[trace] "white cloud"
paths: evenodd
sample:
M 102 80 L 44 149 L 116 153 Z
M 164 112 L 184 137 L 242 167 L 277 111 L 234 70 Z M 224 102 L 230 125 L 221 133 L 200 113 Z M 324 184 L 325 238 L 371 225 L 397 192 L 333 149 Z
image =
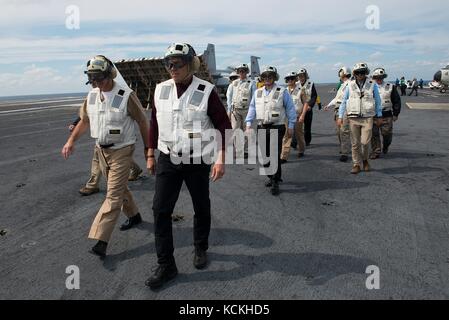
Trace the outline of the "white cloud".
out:
M 325 46 L 322 45 L 318 47 L 315 51 L 318 53 L 323 53 L 328 51 L 328 48 Z

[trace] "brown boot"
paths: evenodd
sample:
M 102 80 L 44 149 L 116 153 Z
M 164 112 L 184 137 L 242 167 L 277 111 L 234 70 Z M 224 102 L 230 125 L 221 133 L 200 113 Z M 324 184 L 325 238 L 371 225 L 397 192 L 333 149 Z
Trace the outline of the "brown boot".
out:
M 360 166 L 358 165 L 354 165 L 351 171 L 351 174 L 357 174 L 361 172 Z
M 370 159 L 374 160 L 379 158 L 380 156 L 380 154 L 374 153 L 370 155 Z
M 91 195 L 99 192 L 99 188 L 90 188 L 84 187 L 80 189 L 79 192 L 82 196 L 89 196 Z
M 370 166 L 368 161 L 366 160 L 364 161 L 363 162 L 363 169 L 365 172 L 369 172 L 370 170 Z

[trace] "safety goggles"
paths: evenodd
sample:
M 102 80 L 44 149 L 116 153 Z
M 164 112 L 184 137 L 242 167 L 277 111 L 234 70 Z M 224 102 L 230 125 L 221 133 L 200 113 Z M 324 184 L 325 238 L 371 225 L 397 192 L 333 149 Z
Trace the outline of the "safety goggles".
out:
M 168 60 L 164 60 L 164 64 L 168 71 L 169 70 L 177 70 L 182 68 L 187 65 L 187 62 L 183 61 L 179 61 L 175 62 Z
M 102 73 L 99 73 L 95 74 L 87 74 L 89 82 L 101 82 L 105 80 L 106 79 L 106 75 Z
M 275 78 L 276 78 L 274 74 L 263 74 L 265 75 L 261 75 L 261 80 L 265 81 L 266 80 L 275 80 Z

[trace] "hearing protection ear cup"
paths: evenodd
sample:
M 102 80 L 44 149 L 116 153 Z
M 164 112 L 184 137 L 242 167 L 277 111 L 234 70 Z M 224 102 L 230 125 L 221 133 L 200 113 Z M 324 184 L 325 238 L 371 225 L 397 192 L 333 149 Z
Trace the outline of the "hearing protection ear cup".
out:
M 200 58 L 198 56 L 194 56 L 192 61 L 192 65 L 191 63 L 193 73 L 197 73 L 200 69 L 201 63 Z
M 112 67 L 111 73 L 109 74 L 111 74 L 111 78 L 114 79 L 117 77 L 117 71 L 115 67 Z

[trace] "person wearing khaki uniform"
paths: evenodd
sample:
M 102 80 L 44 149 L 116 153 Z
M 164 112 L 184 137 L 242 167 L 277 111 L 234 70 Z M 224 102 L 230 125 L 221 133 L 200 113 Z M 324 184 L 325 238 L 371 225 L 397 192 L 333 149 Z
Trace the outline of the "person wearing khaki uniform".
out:
M 101 257 L 106 256 L 106 249 L 117 220 L 122 209 L 128 219 L 119 229 L 128 230 L 142 221 L 141 217 L 132 195 L 127 187 L 127 183 L 136 141 L 136 133 L 134 121 L 138 124 L 145 147 L 144 153 L 146 158 L 149 141 L 147 120 L 136 94 L 126 86 L 121 85 L 113 80 L 117 72 L 111 61 L 103 56 L 95 56 L 88 65 L 86 73 L 89 79 L 96 87 L 90 91 L 80 111 L 81 120 L 62 149 L 62 155 L 66 159 L 73 153 L 75 141 L 90 127 L 91 136 L 96 140 L 96 151 L 98 155 L 100 169 L 107 181 L 107 191 L 106 198 L 98 212 L 91 227 L 89 234 L 90 239 L 98 240 L 97 244 L 92 248 L 91 252 Z
M 397 122 L 401 109 L 401 99 L 395 85 L 389 83 L 385 83 L 384 79 L 388 76 L 384 68 L 379 68 L 373 71 L 373 78 L 379 87 L 380 94 L 382 99 L 382 125 L 379 127 L 373 125 L 373 136 L 371 140 L 372 152 L 369 159 L 376 159 L 380 157 L 381 151 L 385 154 L 387 154 L 393 138 L 393 122 Z M 383 141 L 381 141 L 381 135 Z
M 240 78 L 233 81 L 228 88 L 227 95 L 227 110 L 230 117 L 233 130 L 241 129 L 243 133 L 245 129 L 245 122 L 248 112 L 248 108 L 252 97 L 257 88 L 256 89 L 256 84 L 253 80 L 246 78 L 250 70 L 247 64 L 237 66 L 236 71 Z M 235 144 L 236 157 L 240 159 L 244 157 L 247 158 L 248 152 L 246 138 L 245 141 L 245 145 L 240 147 L 239 142 Z
M 333 105 L 334 109 L 334 120 L 336 124 L 336 132 L 339 143 L 340 151 L 340 162 L 348 162 L 348 157 L 351 151 L 350 128 L 349 120 L 346 113 L 343 118 L 343 123 L 340 127 L 337 123 L 339 118 L 339 110 L 342 103 L 345 91 L 350 82 L 351 73 L 350 69 L 346 67 L 342 67 L 339 71 L 339 75 L 341 82 L 341 84 L 337 92 L 336 96 L 324 109 L 325 111 L 329 110 Z
M 78 192 L 83 196 L 89 196 L 97 193 L 100 191 L 99 186 L 100 180 L 102 173 L 99 164 L 99 158 L 98 153 L 96 148 L 94 148 L 93 156 L 91 164 L 91 171 L 89 179 L 83 187 Z M 128 181 L 136 181 L 140 175 L 143 171 L 136 162 L 132 160 L 131 166 L 128 178 Z M 70 133 L 72 133 L 78 123 L 79 123 L 81 119 L 79 116 L 69 127 Z
M 300 158 L 304 156 L 305 149 L 304 126 L 304 122 L 299 122 L 299 118 L 302 116 L 304 109 L 304 104 L 303 104 L 306 100 L 306 98 L 301 90 L 297 84 L 298 76 L 296 72 L 291 72 L 285 76 L 285 80 L 288 86 L 288 92 L 292 98 L 294 104 L 296 109 L 297 120 L 295 124 L 294 131 L 294 136 L 296 137 L 298 152 L 298 157 Z M 283 138 L 282 147 L 281 159 L 281 163 L 286 163 L 288 159 L 290 153 L 293 137 L 289 137 L 287 133 L 288 127 L 288 120 L 286 123 L 286 133 Z
M 339 117 L 337 125 L 342 126 L 345 112 L 349 119 L 351 134 L 353 167 L 351 171 L 352 174 L 358 174 L 361 170 L 363 164 L 363 171 L 370 171 L 370 166 L 368 161 L 369 145 L 371 140 L 374 117 L 377 116 L 375 121 L 377 126 L 381 126 L 382 108 L 381 99 L 379 94 L 379 90 L 377 84 L 367 78 L 370 72 L 367 63 L 358 63 L 353 67 L 353 72 L 355 79 L 351 81 L 345 91 L 344 98 L 339 110 Z

